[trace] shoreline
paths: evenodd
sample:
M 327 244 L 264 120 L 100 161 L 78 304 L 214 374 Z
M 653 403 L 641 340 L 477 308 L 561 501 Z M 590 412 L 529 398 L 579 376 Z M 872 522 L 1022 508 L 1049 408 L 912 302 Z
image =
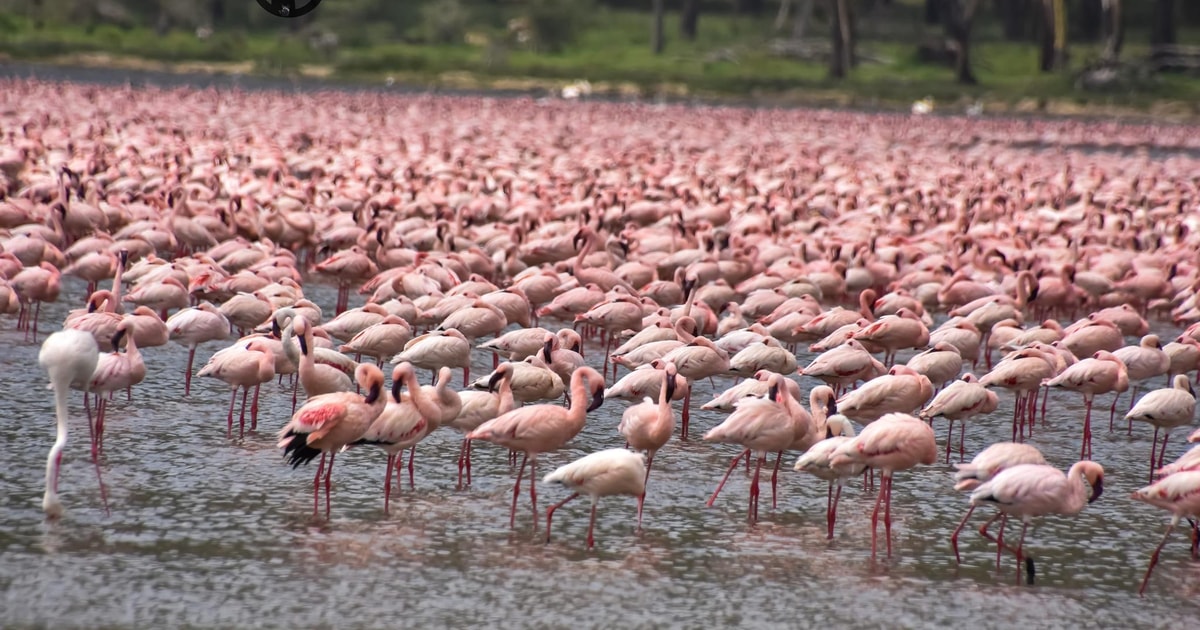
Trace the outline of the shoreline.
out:
M 240 89 L 313 90 L 329 89 L 367 91 L 401 94 L 429 93 L 521 97 L 559 97 L 562 89 L 572 81 L 527 77 L 481 77 L 468 72 L 447 72 L 439 74 L 404 72 L 337 75 L 331 65 L 304 65 L 289 75 L 259 72 L 252 61 L 230 62 L 169 62 L 103 53 L 77 53 L 39 59 L 20 59 L 0 53 L 0 79 L 41 79 L 79 82 L 235 88 Z M 715 107 L 764 108 L 812 108 L 887 113 L 909 113 L 912 103 L 877 96 L 865 97 L 850 90 L 797 88 L 783 91 L 759 91 L 746 96 L 710 91 L 690 91 L 685 84 L 661 84 L 652 92 L 632 82 L 591 82 L 592 92 L 580 100 L 678 104 Z M 1200 124 L 1200 106 L 1183 101 L 1157 99 L 1144 106 L 1081 102 L 1060 98 L 1025 98 L 1015 102 L 962 96 L 957 102 L 936 102 L 931 116 L 965 115 L 968 104 L 983 103 L 984 117 L 1001 117 L 1116 121 L 1126 123 L 1185 125 Z

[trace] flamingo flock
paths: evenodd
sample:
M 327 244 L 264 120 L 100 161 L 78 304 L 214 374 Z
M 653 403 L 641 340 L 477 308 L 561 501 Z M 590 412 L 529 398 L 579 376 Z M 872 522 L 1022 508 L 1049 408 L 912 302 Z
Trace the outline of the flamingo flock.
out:
M 960 423 L 957 476 L 945 485 L 963 493 L 968 512 L 950 540 L 957 561 L 960 533 L 975 509 L 996 510 L 980 532 L 1032 582 L 1036 571 L 1023 545 L 1031 522 L 1048 515 L 1077 517 L 1103 493 L 1105 469 L 1093 458 L 1093 442 L 1122 449 L 1091 421 L 1096 398 L 1110 396 L 1110 434 L 1121 394 L 1131 389 L 1126 431 L 1153 424 L 1150 483 L 1132 498 L 1171 513 L 1167 536 L 1184 519 L 1200 537 L 1200 446 L 1169 462 L 1169 433 L 1195 424 L 1193 379 L 1200 363 L 1200 216 L 1196 159 L 1155 161 L 1111 152 L 1039 151 L 1037 144 L 1194 145 L 1166 130 L 1063 122 L 930 120 L 824 112 L 710 111 L 705 117 L 665 115 L 634 105 L 336 94 L 292 95 L 149 90 L 6 81 L 0 102 L 74 104 L 63 108 L 4 107 L 0 114 L 6 149 L 0 160 L 0 307 L 35 344 L 44 301 L 80 304 L 42 343 L 39 358 L 54 391 L 58 435 L 47 461 L 44 512 L 53 519 L 64 514 L 56 489 L 69 429 L 69 390 L 82 390 L 98 480 L 112 396 L 133 396 L 143 379 L 178 379 L 179 396 L 191 397 L 193 375 L 218 379 L 231 389 L 225 440 L 257 440 L 260 400 L 286 379 L 293 403 L 291 418 L 262 418 L 292 468 L 320 459 L 313 480 L 313 514 L 331 514 L 334 459 L 386 452 L 382 510 L 389 512 L 406 450 L 412 487 L 416 446 L 444 426 L 460 433 L 458 486 L 469 488 L 475 444 L 498 445 L 516 466 L 509 525 L 514 528 L 526 472 L 533 527 L 540 528 L 537 485 L 562 484 L 573 493 L 544 512 L 547 541 L 554 511 L 581 494 L 592 500 L 587 546 L 592 547 L 599 497 L 634 496 L 639 530 L 655 460 L 692 447 L 691 422 L 706 423 L 700 441 L 738 449 L 709 504 L 744 460 L 750 470 L 748 520 L 759 521 L 759 483 L 769 474 L 774 510 L 782 461 L 828 482 L 827 535 L 833 539 L 842 492 L 857 477 L 874 497 L 871 546 L 892 555 L 894 479 L 952 460 L 953 423 Z M 1046 422 L 1046 405 L 1059 388 L 1082 395 L 1080 461 L 1049 463 L 1029 441 Z M 629 400 L 607 447 L 537 478 L 539 456 L 566 448 L 589 425 L 598 406 Z M 144 359 L 172 341 L 189 350 L 185 374 L 149 373 Z M 268 130 L 256 115 L 284 106 L 320 106 L 321 121 L 274 117 Z M 998 440 L 966 464 L 962 435 L 967 425 Z M 310 281 L 339 288 L 331 313 L 304 296 Z M 704 380 L 727 387 L 709 402 L 693 404 L 695 385 Z M 491 354 L 494 371 L 471 383 L 472 358 Z M 1003 537 L 1010 516 L 1022 523 L 1015 547 Z M 85 295 L 64 290 L 63 274 L 88 283 Z M 943 459 L 932 424 L 948 421 Z M 1158 545 L 1141 587 L 1144 592 L 1164 545 Z M 239 391 L 242 399 L 236 438 L 232 429 Z

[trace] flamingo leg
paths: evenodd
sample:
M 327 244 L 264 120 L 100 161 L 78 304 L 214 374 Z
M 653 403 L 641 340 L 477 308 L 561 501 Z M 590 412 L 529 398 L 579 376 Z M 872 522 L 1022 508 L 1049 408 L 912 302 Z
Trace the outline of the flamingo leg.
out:
M 395 454 L 388 454 L 387 459 L 387 463 L 385 475 L 384 497 L 385 501 L 384 506 L 384 514 L 388 515 L 389 513 L 392 473 L 395 460 Z
M 964 446 L 965 434 L 965 430 L 966 422 L 960 422 L 960 431 L 959 448 L 960 462 L 965 461 L 965 451 Z
M 1028 521 L 1022 522 L 1022 527 L 1018 542 L 1018 546 L 1016 550 L 1016 581 L 1018 585 L 1020 584 L 1022 567 L 1023 563 L 1026 559 L 1023 553 L 1023 543 L 1028 527 Z M 1031 568 L 1030 573 L 1030 583 L 1032 583 L 1032 559 L 1029 559 Z
M 261 384 L 255 386 L 255 388 L 251 408 L 251 431 L 255 431 L 257 427 L 258 404 L 261 385 Z
M 587 539 L 587 545 L 588 549 L 592 549 L 594 546 L 594 528 L 596 520 L 597 510 L 597 502 L 595 498 L 593 498 L 590 513 L 590 518 Z
M 1177 519 L 1173 519 L 1169 525 L 1161 541 L 1152 554 L 1149 566 L 1141 584 L 1139 591 L 1139 596 L 1144 595 L 1146 589 L 1153 570 L 1157 564 L 1162 550 L 1169 537 L 1177 523 Z
M 536 475 L 536 454 L 530 458 L 530 474 L 529 483 L 533 517 L 534 517 L 533 528 L 535 532 L 540 518 L 537 510 Z
M 408 470 L 410 485 L 410 490 L 415 489 L 414 476 L 415 444 L 409 450 Z
M 237 386 L 234 386 L 232 393 L 231 400 L 227 417 L 227 438 L 232 438 L 232 424 L 233 410 L 237 396 Z
M 460 451 L 457 462 L 458 468 L 458 479 L 457 486 L 459 489 L 463 488 L 463 474 L 469 441 L 465 437 L 460 446 Z
M 1086 460 L 1090 458 L 1091 454 L 1091 432 L 1090 419 L 1092 408 L 1092 400 L 1090 396 L 1085 398 L 1085 406 L 1086 410 L 1084 427 L 1083 440 L 1081 448 L 1081 460 Z
M 706 504 L 707 507 L 712 507 L 717 497 L 734 469 L 745 455 L 749 453 L 748 449 L 734 457 L 725 475 Z
M 326 518 L 330 518 L 331 508 L 331 473 L 333 468 L 336 452 L 331 451 L 329 454 L 329 464 L 325 471 L 324 483 L 325 495 Z
M 239 438 L 244 438 L 246 405 L 249 391 L 247 386 L 242 386 L 242 401 L 239 420 Z
M 964 527 L 973 513 L 976 506 L 972 505 L 962 519 L 950 537 L 951 545 L 955 555 L 956 563 L 961 564 L 961 560 L 958 548 L 958 538 L 961 531 Z
M 688 388 L 685 394 L 683 403 L 681 429 L 681 434 L 680 439 L 683 441 L 687 441 L 690 416 L 690 401 L 691 397 L 692 383 L 690 379 L 687 380 Z
M 510 528 L 515 528 L 515 515 L 517 502 L 519 495 L 521 481 L 528 458 L 527 452 L 522 458 L 515 485 L 514 484 L 512 505 L 510 513 Z
M 473 453 L 473 445 L 471 440 L 468 440 L 466 446 L 466 470 L 467 484 L 468 486 L 472 483 L 471 472 L 471 461 Z
M 772 508 L 773 510 L 777 509 L 777 502 L 776 498 L 777 494 L 777 481 L 778 473 L 783 455 L 783 451 L 779 451 L 777 454 L 777 458 L 772 475 L 771 481 L 772 489 Z
M 1112 404 L 1110 408 L 1110 434 L 1113 430 L 1113 427 L 1115 419 L 1115 410 L 1119 399 L 1122 393 L 1118 391 L 1115 396 L 1113 400 Z
M 314 497 L 313 498 L 313 512 L 314 516 L 318 513 L 319 497 L 320 484 L 324 471 L 326 460 L 326 453 L 322 452 L 321 459 L 314 479 L 313 486 Z M 300 439 L 298 436 L 292 439 Z
M 643 509 L 644 502 L 646 495 L 646 488 L 651 469 L 654 461 L 655 451 L 649 451 L 648 458 L 645 476 L 644 475 L 643 491 L 637 500 L 637 511 L 638 529 L 641 529 Z
M 837 515 L 837 509 L 842 489 L 842 485 L 838 483 L 833 495 L 832 501 L 829 507 L 827 517 L 828 533 L 828 537 L 831 541 L 834 535 L 834 531 Z
M 185 396 L 190 396 L 190 388 L 193 370 L 193 365 L 196 347 L 192 345 L 189 347 L 188 362 L 185 374 Z
M 876 557 L 877 541 L 877 527 L 880 508 L 884 499 L 884 492 L 882 486 L 878 494 L 872 514 L 872 558 Z M 881 481 L 881 486 L 884 484 Z
M 1001 563 L 1002 553 L 1005 546 L 1003 542 L 1003 535 L 1007 522 L 1007 517 L 1001 520 L 1000 528 L 997 534 L 996 542 L 998 546 L 996 558 L 996 568 L 999 569 Z
M 1153 483 L 1154 477 L 1154 472 L 1156 469 L 1156 452 L 1158 448 L 1158 443 L 1159 427 L 1156 426 L 1152 441 L 1152 447 L 1150 455 L 1150 482 Z
M 891 524 L 891 499 L 893 484 L 893 474 L 882 475 L 881 486 L 884 486 L 884 492 L 886 493 L 884 519 L 887 554 L 889 558 L 892 553 Z
M 1159 451 L 1158 466 L 1159 468 L 1163 467 L 1165 451 L 1167 443 L 1170 434 L 1168 429 L 1164 434 Z
M 954 420 L 949 420 L 947 435 L 946 449 L 945 458 L 945 462 L 948 464 L 950 460 L 951 447 L 952 441 Z
M 758 518 L 759 480 L 761 468 L 766 458 L 765 452 L 757 459 L 753 477 L 751 482 L 750 493 L 749 518 L 752 524 L 757 522 Z
M 551 506 L 547 512 L 547 519 L 546 542 L 549 543 L 551 538 L 551 525 L 553 514 L 557 509 L 572 500 L 578 497 L 579 493 L 574 493 L 561 501 Z

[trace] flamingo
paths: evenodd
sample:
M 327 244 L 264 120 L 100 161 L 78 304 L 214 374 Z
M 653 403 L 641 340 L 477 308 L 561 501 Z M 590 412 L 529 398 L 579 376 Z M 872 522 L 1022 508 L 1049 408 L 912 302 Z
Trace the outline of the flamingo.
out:
M 1035 572 L 1033 559 L 1023 555 L 1023 544 L 1027 529 L 1033 518 L 1053 514 L 1068 516 L 1077 516 L 1086 505 L 1095 501 L 1102 495 L 1104 470 L 1100 464 L 1087 460 L 1074 463 L 1066 474 L 1051 466 L 1043 464 L 1020 464 L 1004 469 L 988 481 L 977 487 L 968 500 L 972 506 L 993 502 L 1005 516 L 1016 516 L 1022 518 L 1022 530 L 1015 553 L 1017 561 L 1017 581 L 1020 582 L 1022 561 L 1026 565 L 1028 580 L 1032 584 Z M 1002 553 L 1006 546 L 1002 540 L 1007 518 L 1001 524 L 997 537 L 997 543 Z M 1090 497 L 1086 493 L 1087 487 L 1091 488 Z
M 853 462 L 837 467 L 831 466 L 831 458 L 840 446 L 855 437 L 853 426 L 849 419 L 840 414 L 833 414 L 826 421 L 827 437 L 811 447 L 799 458 L 794 466 L 794 470 L 807 472 L 827 481 L 829 485 L 827 500 L 827 519 L 828 539 L 833 540 L 837 511 L 837 507 L 845 481 L 864 472 L 866 465 L 860 462 Z
M 707 503 L 711 508 L 729 476 L 740 461 L 749 454 L 757 459 L 750 489 L 748 517 L 752 523 L 757 521 L 758 485 L 762 465 L 768 452 L 780 452 L 788 448 L 794 440 L 795 434 L 792 419 L 786 408 L 775 401 L 783 376 L 772 373 L 768 398 L 744 398 L 735 403 L 735 411 L 720 424 L 706 432 L 702 439 L 709 442 L 737 444 L 743 447 L 742 451 L 734 457 L 729 468 Z
M 107 414 L 107 398 L 115 391 L 126 389 L 143 381 L 146 375 L 146 366 L 137 346 L 135 338 L 131 333 L 134 325 L 128 316 L 118 327 L 112 341 L 113 352 L 100 355 L 95 371 L 87 380 L 86 385 L 78 388 L 96 395 L 96 407 L 95 428 L 92 447 L 94 457 L 102 450 L 104 425 Z M 120 352 L 120 343 L 123 338 L 126 342 L 126 349 L 124 353 Z
M 971 417 L 989 414 L 997 409 L 999 402 L 998 395 L 985 387 L 969 372 L 941 391 L 918 415 L 923 419 L 930 421 L 939 416 L 945 417 L 949 422 L 946 449 L 946 462 L 949 463 L 953 425 L 955 421 L 962 422 Z M 965 433 L 965 423 L 961 427 L 959 444 L 960 460 L 963 454 L 963 437 Z
M 190 396 L 190 390 L 196 346 L 206 342 L 227 339 L 231 325 L 218 308 L 207 302 L 203 302 L 195 307 L 182 309 L 173 314 L 166 322 L 169 338 L 188 347 L 188 362 L 185 374 L 185 396 Z
M 889 413 L 910 413 L 918 409 L 932 397 L 932 385 L 927 377 L 906 366 L 898 365 L 892 367 L 887 374 L 871 380 L 858 389 L 846 394 L 836 402 L 838 411 L 849 418 L 868 424 Z
M 471 460 L 472 450 L 471 441 L 464 436 L 486 422 L 510 411 L 516 407 L 511 386 L 511 380 L 514 364 L 507 362 L 498 366 L 493 372 L 486 391 L 460 391 L 461 410 L 458 416 L 447 425 L 464 434 L 458 460 L 458 487 L 463 487 L 463 471 L 465 466 L 466 474 L 466 486 L 471 484 Z
M 213 355 L 208 362 L 196 375 L 200 377 L 210 376 L 224 381 L 232 387 L 231 400 L 227 417 L 227 436 L 232 436 L 232 423 L 233 409 L 239 388 L 243 391 L 239 436 L 244 435 L 245 408 L 250 386 L 257 387 L 263 383 L 269 382 L 275 377 L 275 358 L 270 346 L 262 339 L 252 339 L 245 347 L 235 346 L 221 351 Z M 251 431 L 256 428 L 257 399 L 251 413 L 252 424 Z
M 85 332 L 67 329 L 53 333 L 42 342 L 38 357 L 39 365 L 48 372 L 51 388 L 54 392 L 57 429 L 56 439 L 48 454 L 46 472 L 46 486 L 42 504 L 43 512 L 51 519 L 58 519 L 63 513 L 63 507 L 58 495 L 58 482 L 62 456 L 68 437 L 68 399 L 71 382 L 82 381 L 86 382 L 95 371 L 99 356 L 99 349 L 93 337 Z M 107 513 L 107 500 L 98 463 L 94 464 L 100 484 L 101 495 Z
M 1091 456 L 1091 429 L 1090 418 L 1093 400 L 1096 395 L 1115 391 L 1120 392 L 1128 389 L 1128 377 L 1123 362 L 1110 352 L 1101 350 L 1096 352 L 1094 356 L 1083 360 L 1069 367 L 1057 376 L 1045 382 L 1048 387 L 1060 387 L 1083 393 L 1086 409 L 1081 450 L 1081 460 Z
M 405 345 L 412 337 L 411 328 L 407 322 L 398 316 L 389 314 L 381 321 L 360 331 L 349 341 L 339 347 L 339 351 L 345 353 L 353 353 L 357 356 L 364 355 L 375 358 L 378 365 L 382 365 L 385 359 L 403 351 Z
M 685 393 L 682 415 L 681 439 L 687 441 L 690 413 L 691 383 L 699 379 L 707 378 L 727 372 L 729 368 L 729 355 L 705 337 L 696 337 L 691 343 L 668 353 L 661 360 L 675 364 L 678 373 L 688 379 L 688 387 Z
M 671 403 L 675 382 L 676 371 L 674 365 L 668 362 L 663 367 L 664 372 L 658 402 L 648 397 L 641 403 L 626 409 L 618 426 L 618 432 L 626 438 L 628 446 L 637 451 L 645 451 L 647 455 L 645 467 L 645 479 L 642 486 L 647 485 L 655 455 L 669 440 L 675 429 L 675 417 Z M 645 497 L 644 492 L 638 499 L 638 526 L 642 521 L 642 510 Z
M 515 527 L 515 515 L 521 480 L 527 461 L 531 464 L 530 493 L 535 518 L 534 527 L 537 528 L 536 489 L 536 463 L 538 454 L 559 449 L 578 434 L 584 427 L 587 413 L 596 409 L 603 403 L 604 377 L 593 368 L 584 366 L 572 374 L 570 386 L 571 400 L 569 408 L 547 404 L 532 405 L 515 409 L 486 422 L 467 435 L 466 439 L 487 441 L 524 453 L 514 488 L 509 527 Z M 590 389 L 591 403 L 587 402 Z
M 1153 424 L 1155 428 L 1150 458 L 1151 482 L 1153 479 L 1154 470 L 1163 466 L 1166 443 L 1172 429 L 1191 424 L 1194 419 L 1196 403 L 1195 393 L 1187 376 L 1181 374 L 1174 377 L 1172 387 L 1152 391 L 1143 396 L 1124 417 L 1131 422 L 1135 420 Z M 1161 429 L 1164 433 L 1161 448 L 1157 439 Z
M 316 363 L 313 356 L 313 335 L 312 326 L 304 315 L 297 315 L 292 324 L 293 334 L 297 336 L 300 348 L 300 359 L 298 369 L 299 382 L 308 398 L 329 393 L 349 391 L 355 386 L 345 372 L 340 369 L 329 365 Z
M 313 515 L 318 513 L 319 490 L 323 472 L 324 476 L 326 518 L 330 513 L 330 479 L 336 452 L 360 438 L 368 428 L 383 411 L 385 402 L 382 392 L 384 377 L 379 367 L 362 363 L 356 370 L 356 382 L 365 395 L 348 392 L 331 393 L 310 398 L 294 413 L 290 421 L 279 431 L 277 448 L 283 449 L 284 456 L 294 468 L 312 461 L 320 453 L 321 459 L 313 484 Z
M 1132 495 L 1133 499 L 1170 511 L 1172 515 L 1171 520 L 1162 539 L 1152 554 L 1149 565 L 1139 589 L 1139 595 L 1144 595 L 1152 573 L 1159 560 L 1161 552 L 1169 536 L 1183 517 L 1200 518 L 1200 470 L 1190 470 L 1172 474 L 1150 485 L 1135 491 Z M 1193 541 L 1193 553 L 1196 546 Z
M 1024 348 L 1006 357 L 980 379 L 980 384 L 986 387 L 998 386 L 1015 392 L 1012 423 L 1012 441 L 1024 436 L 1024 428 L 1028 419 L 1031 425 L 1035 410 L 1036 394 L 1042 383 L 1056 375 L 1054 358 L 1035 348 Z
M 443 331 L 434 331 L 414 338 L 406 344 L 404 350 L 391 359 L 391 363 L 408 362 L 417 367 L 434 371 L 443 366 L 463 368 L 463 387 L 467 386 L 469 382 L 471 344 L 461 332 L 451 329 Z
M 1012 442 L 1002 442 L 993 444 L 981 451 L 968 463 L 956 464 L 957 471 L 955 477 L 956 481 L 955 490 L 960 491 L 974 490 L 981 484 L 990 480 L 1000 472 L 1010 467 L 1021 464 L 1046 464 L 1044 457 L 1036 447 L 1027 444 Z M 951 545 L 954 551 L 957 563 L 961 563 L 958 547 L 958 536 L 974 511 L 976 507 L 973 503 L 951 536 Z M 994 541 L 987 532 L 989 525 L 1002 516 L 1003 512 L 998 513 L 980 528 L 980 534 Z
M 888 368 L 880 362 L 856 339 L 849 339 L 845 343 L 824 352 L 813 360 L 800 374 L 817 378 L 834 388 L 836 392 L 843 393 L 847 387 L 861 380 L 870 380 L 887 373 Z
M 937 446 L 932 428 L 922 420 L 903 413 L 890 413 L 867 425 L 859 435 L 840 445 L 829 460 L 832 467 L 843 467 L 860 464 L 866 467 L 880 469 L 882 480 L 872 517 L 872 557 L 876 555 L 876 533 L 880 507 L 884 505 L 884 522 L 888 556 L 891 556 L 891 495 L 894 473 L 901 470 L 907 470 L 919 464 L 930 465 L 937 460 Z
M 1112 352 L 1126 367 L 1128 379 L 1132 385 L 1130 409 L 1132 409 L 1136 400 L 1140 383 L 1145 380 L 1162 376 L 1170 371 L 1171 357 L 1164 351 L 1157 335 L 1144 335 L 1137 346 L 1124 346 Z M 1132 427 L 1132 421 L 1129 425 L 1130 432 Z M 1113 403 L 1115 409 L 1116 399 Z M 1112 428 L 1110 421 L 1110 433 Z
M 573 491 L 571 495 L 547 509 L 546 541 L 550 542 L 552 517 L 555 511 L 581 494 L 587 494 L 592 501 L 587 541 L 588 549 L 594 547 L 594 530 L 598 498 L 603 496 L 628 495 L 643 498 L 645 494 L 645 483 L 648 473 L 644 455 L 619 448 L 596 452 L 560 467 L 543 478 L 543 484 L 560 483 Z

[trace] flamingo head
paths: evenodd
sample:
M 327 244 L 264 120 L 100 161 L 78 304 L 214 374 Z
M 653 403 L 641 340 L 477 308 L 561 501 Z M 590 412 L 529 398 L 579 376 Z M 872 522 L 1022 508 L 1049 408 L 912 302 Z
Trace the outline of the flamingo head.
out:
M 1092 490 L 1092 493 L 1088 500 L 1089 505 L 1099 499 L 1103 492 L 1103 483 L 1104 471 L 1101 465 L 1095 462 L 1089 461 L 1082 461 L 1075 465 L 1081 468 L 1082 473 Z

